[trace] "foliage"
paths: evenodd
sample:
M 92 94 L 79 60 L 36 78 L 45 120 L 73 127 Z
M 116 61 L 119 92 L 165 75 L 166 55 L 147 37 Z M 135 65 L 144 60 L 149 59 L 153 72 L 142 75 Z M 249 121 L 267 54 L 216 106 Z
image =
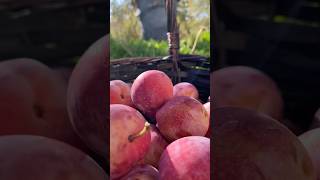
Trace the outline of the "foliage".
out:
M 177 11 L 178 11 L 177 18 L 180 28 L 180 32 L 182 39 L 192 36 L 193 37 L 195 37 L 198 31 L 202 28 L 206 28 L 207 31 L 211 30 L 210 29 L 210 1 L 208 0 L 180 0 L 179 5 Z
M 122 41 L 114 38 L 111 35 L 110 42 L 111 47 L 110 52 L 111 59 L 116 59 L 128 57 L 149 57 L 164 56 L 168 55 L 168 45 L 166 41 L 145 40 L 141 39 L 132 39 L 128 41 Z M 185 54 L 195 54 L 204 56 L 209 57 L 210 55 L 210 33 L 207 31 L 202 32 L 197 43 L 195 50 L 193 52 L 192 49 L 194 42 L 190 39 L 182 40 L 180 43 L 180 53 Z
M 137 15 L 137 11 L 136 7 L 132 4 L 131 0 L 124 0 L 120 2 L 118 1 L 120 0 L 111 0 L 110 3 L 111 7 L 110 22 L 110 30 L 112 35 L 117 39 L 125 40 L 130 39 L 136 39 L 141 38 L 142 33 L 141 26 L 142 28 L 139 18 L 135 15 Z

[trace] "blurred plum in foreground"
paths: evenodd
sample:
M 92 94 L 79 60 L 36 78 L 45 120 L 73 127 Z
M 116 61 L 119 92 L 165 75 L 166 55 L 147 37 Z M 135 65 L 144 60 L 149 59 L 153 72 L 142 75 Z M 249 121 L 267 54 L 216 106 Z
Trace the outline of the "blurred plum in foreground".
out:
M 69 82 L 67 98 L 68 112 L 74 128 L 83 141 L 87 144 L 87 146 L 103 157 L 107 159 L 109 158 L 108 127 L 108 122 L 109 116 L 107 112 L 109 107 L 108 98 L 108 84 L 109 74 L 108 70 L 109 62 L 109 50 L 108 46 L 109 42 L 109 37 L 106 35 L 94 43 L 82 56 L 73 71 Z
M 250 179 L 259 180 L 271 179 L 274 180 L 316 180 L 316 174 L 312 162 L 305 148 L 296 136 L 283 125 L 277 121 L 266 115 L 255 111 L 242 108 L 235 108 L 228 107 L 224 108 L 215 108 L 212 113 L 214 121 L 212 134 L 213 142 L 213 152 L 212 156 L 213 166 L 213 178 L 221 180 L 231 180 L 229 179 L 246 180 Z
M 267 114 L 277 120 L 282 120 L 283 116 L 283 102 L 281 94 L 275 82 L 268 76 L 264 73 L 259 70 L 250 67 L 242 66 L 231 66 L 229 67 L 223 68 L 213 72 L 212 77 L 211 86 L 213 94 L 212 93 L 213 105 L 212 103 L 213 108 L 232 106 L 246 108 L 250 109 Z
M 4 136 L 0 137 L 0 179 L 5 180 L 50 180 L 54 179 L 65 180 L 106 180 L 107 176 L 103 170 L 99 167 L 97 163 L 88 156 L 79 150 L 62 142 L 47 138 L 38 136 L 24 135 L 12 135 L 10 136 Z

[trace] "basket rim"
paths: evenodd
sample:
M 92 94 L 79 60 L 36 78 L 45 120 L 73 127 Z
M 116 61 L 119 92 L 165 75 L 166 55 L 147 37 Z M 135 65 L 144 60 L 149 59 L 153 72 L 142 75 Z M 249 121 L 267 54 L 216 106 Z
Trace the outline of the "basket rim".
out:
M 110 60 L 110 65 L 125 64 L 135 63 L 148 62 L 156 61 L 160 60 L 164 60 L 166 58 L 170 58 L 170 55 L 166 55 L 168 56 L 164 56 L 146 57 L 142 57 L 144 56 L 138 57 L 130 57 L 115 59 Z M 179 54 L 180 58 L 178 59 L 183 58 L 181 59 L 188 57 L 192 57 L 197 58 L 195 57 L 202 58 L 210 59 L 210 57 L 200 56 L 202 55 L 188 54 Z
M 110 65 L 124 64 L 141 63 L 141 62 L 154 61 L 160 60 L 163 58 L 160 56 L 158 57 L 133 57 L 123 58 L 110 60 Z

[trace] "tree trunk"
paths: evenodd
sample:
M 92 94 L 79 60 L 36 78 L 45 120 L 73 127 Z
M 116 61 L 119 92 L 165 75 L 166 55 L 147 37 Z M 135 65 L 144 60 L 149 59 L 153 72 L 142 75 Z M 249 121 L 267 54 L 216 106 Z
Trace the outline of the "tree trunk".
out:
M 165 0 L 136 0 L 137 6 L 140 11 L 140 15 L 139 15 L 143 28 L 143 33 L 144 39 L 167 40 L 166 32 L 167 34 L 167 19 L 165 7 Z

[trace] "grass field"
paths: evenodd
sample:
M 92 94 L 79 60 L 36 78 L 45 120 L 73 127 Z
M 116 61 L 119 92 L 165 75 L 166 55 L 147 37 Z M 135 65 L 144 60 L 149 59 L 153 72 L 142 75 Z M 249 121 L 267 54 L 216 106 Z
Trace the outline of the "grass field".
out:
M 111 60 L 116 59 L 130 57 L 147 57 L 164 56 L 168 55 L 168 45 L 166 41 L 145 40 L 141 39 L 127 40 L 127 41 L 119 39 L 114 39 L 111 35 L 110 44 L 110 52 Z M 180 53 L 185 54 L 195 54 L 204 56 L 209 57 L 210 55 L 210 33 L 207 31 L 199 31 L 198 35 L 194 38 L 182 39 L 180 41 Z

